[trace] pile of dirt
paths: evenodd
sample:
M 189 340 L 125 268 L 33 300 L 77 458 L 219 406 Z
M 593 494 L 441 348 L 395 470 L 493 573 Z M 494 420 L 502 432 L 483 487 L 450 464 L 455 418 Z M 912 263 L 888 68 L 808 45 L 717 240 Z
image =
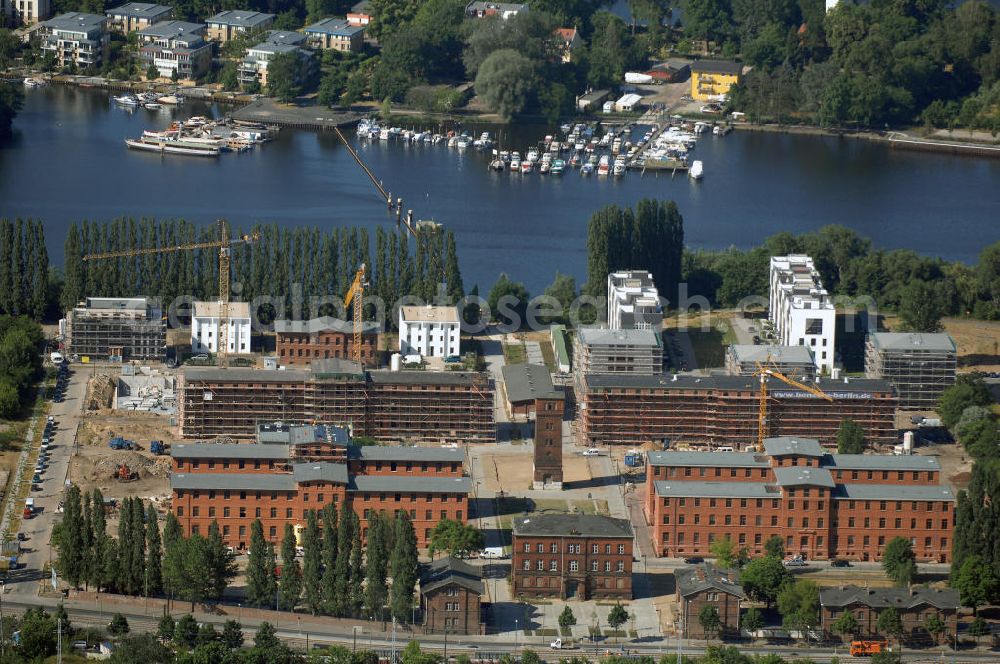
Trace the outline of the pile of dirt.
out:
M 127 465 L 130 470 L 137 473 L 140 479 L 150 477 L 168 477 L 170 470 L 170 460 L 166 457 L 151 458 L 134 451 L 123 450 L 114 452 L 97 460 L 94 464 L 90 479 L 97 480 L 113 477 L 121 465 Z
M 95 375 L 88 381 L 86 405 L 87 409 L 92 411 L 111 408 L 115 392 L 115 387 L 114 380 L 110 374 L 100 373 Z

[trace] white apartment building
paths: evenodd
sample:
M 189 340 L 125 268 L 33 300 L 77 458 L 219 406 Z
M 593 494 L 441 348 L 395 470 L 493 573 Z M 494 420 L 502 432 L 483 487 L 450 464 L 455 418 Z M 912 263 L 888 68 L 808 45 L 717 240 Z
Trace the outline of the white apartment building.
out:
M 644 270 L 626 270 L 609 274 L 607 290 L 608 304 L 608 325 L 610 329 L 660 329 L 663 317 L 658 291 L 653 281 L 652 274 Z
M 221 302 L 194 302 L 193 307 L 191 333 L 192 353 L 218 353 L 218 341 L 220 326 Z M 249 307 L 247 302 L 232 302 L 228 304 L 227 353 L 238 354 L 250 352 L 251 330 Z
M 404 355 L 418 354 L 427 357 L 447 357 L 460 355 L 460 321 L 457 306 L 400 306 L 399 311 L 399 352 Z
M 55 56 L 57 64 L 62 68 L 72 63 L 81 68 L 96 67 L 100 65 L 103 54 L 103 48 L 110 42 L 107 30 L 107 18 L 103 15 L 69 12 L 43 22 L 41 47 L 43 51 L 51 52 Z
M 822 372 L 830 374 L 834 366 L 835 324 L 836 313 L 834 305 L 824 286 L 811 258 L 805 255 L 771 256 L 770 265 L 770 284 L 769 317 L 776 330 L 779 345 L 800 345 L 809 347 L 813 354 L 816 367 Z
M 47 18 L 51 12 L 51 4 L 49 0 L 0 0 L 0 21 L 4 18 L 10 19 L 13 23 L 8 23 L 8 27 L 19 25 L 32 26 Z

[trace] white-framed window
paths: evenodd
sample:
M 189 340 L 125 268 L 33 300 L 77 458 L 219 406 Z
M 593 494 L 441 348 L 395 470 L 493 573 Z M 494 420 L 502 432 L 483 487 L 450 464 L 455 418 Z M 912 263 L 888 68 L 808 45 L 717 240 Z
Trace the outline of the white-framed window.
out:
M 610 561 L 606 561 L 605 564 L 605 572 L 610 572 L 611 570 L 611 563 Z
M 569 567 L 570 571 L 578 571 L 579 567 L 578 561 L 574 560 L 570 560 Z
M 554 572 L 558 571 L 558 561 L 554 559 L 550 561 L 550 571 Z
M 558 553 L 558 544 L 555 543 L 551 544 L 550 549 L 551 553 L 555 554 Z
M 592 553 L 595 554 L 599 553 L 599 545 L 595 543 L 595 544 L 592 545 Z
M 545 568 L 543 559 L 542 561 L 540 558 L 537 562 L 537 571 L 544 571 Z
M 624 563 L 623 561 L 619 561 L 617 565 L 617 571 L 620 572 L 624 572 Z
M 540 553 L 544 553 L 544 545 L 540 543 L 538 544 L 537 545 L 537 552 Z
M 524 560 L 523 569 L 525 570 L 529 570 L 531 569 L 531 565 L 530 560 Z
M 619 544 L 618 547 L 618 554 L 625 554 L 625 545 L 623 544 Z
M 593 560 L 592 563 L 591 567 L 592 571 L 597 572 L 598 570 L 598 560 Z
M 530 553 L 531 549 L 531 547 L 529 543 L 525 543 L 524 546 L 524 552 L 529 553 Z

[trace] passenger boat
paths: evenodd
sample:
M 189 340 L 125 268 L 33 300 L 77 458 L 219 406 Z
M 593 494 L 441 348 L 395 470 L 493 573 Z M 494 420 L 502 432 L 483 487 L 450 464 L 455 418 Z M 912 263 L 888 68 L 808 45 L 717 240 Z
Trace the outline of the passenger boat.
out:
M 597 169 L 597 174 L 600 176 L 606 176 L 610 174 L 610 156 L 604 155 L 600 157 L 599 163 Z
M 614 162 L 613 169 L 613 175 L 616 177 L 620 177 L 624 175 L 626 170 L 626 161 L 623 159 L 618 159 Z
M 126 145 L 131 149 L 156 152 L 164 154 L 173 154 L 193 156 L 212 157 L 219 156 L 221 151 L 218 147 L 182 145 L 174 140 L 166 140 L 144 137 L 139 139 L 125 139 Z
M 588 162 L 584 164 L 581 168 L 581 175 L 586 176 L 592 175 L 594 172 L 594 165 Z
M 565 168 L 565 161 L 561 159 L 555 159 L 552 163 L 550 171 L 552 175 L 560 175 L 564 172 Z
M 138 106 L 139 100 L 135 96 L 129 95 L 124 95 L 120 96 L 114 96 L 113 98 L 114 102 L 123 106 L 134 107 Z
M 530 149 L 527 153 L 526 160 L 531 163 L 536 163 L 539 159 L 539 152 L 535 149 Z
M 40 87 L 47 85 L 46 79 L 29 77 L 24 79 L 23 83 L 25 87 L 31 88 Z
M 690 168 L 688 172 L 689 178 L 696 180 L 700 180 L 703 176 L 703 162 L 699 160 L 694 160 L 691 164 Z

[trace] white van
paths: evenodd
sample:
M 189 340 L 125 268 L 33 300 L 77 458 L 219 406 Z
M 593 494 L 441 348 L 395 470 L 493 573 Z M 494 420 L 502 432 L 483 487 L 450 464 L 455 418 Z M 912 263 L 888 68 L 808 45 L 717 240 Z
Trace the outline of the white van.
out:
M 734 448 L 730 446 L 721 446 L 717 448 L 716 449 L 717 452 L 734 452 Z
M 486 547 L 480 552 L 479 557 L 485 559 L 503 559 L 508 558 L 503 547 Z
M 53 364 L 57 366 L 63 363 L 64 359 L 63 355 L 58 352 L 52 352 L 50 355 L 50 359 Z
M 601 456 L 601 451 L 597 448 L 589 448 L 583 452 L 583 456 Z

